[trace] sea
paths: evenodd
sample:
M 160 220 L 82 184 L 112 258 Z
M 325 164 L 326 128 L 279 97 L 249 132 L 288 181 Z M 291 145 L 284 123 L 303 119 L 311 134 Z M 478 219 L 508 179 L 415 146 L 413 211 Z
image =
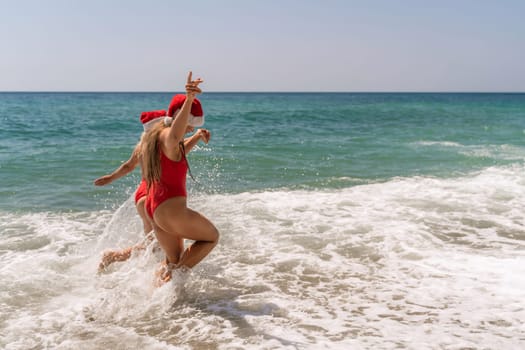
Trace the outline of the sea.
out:
M 163 257 L 155 242 L 99 273 L 98 265 L 105 250 L 125 248 L 143 240 L 144 234 L 132 197 L 141 177 L 139 169 L 105 187 L 95 187 L 92 180 L 111 172 L 127 160 L 141 135 L 140 112 L 167 108 L 173 93 L 0 92 L 0 349 L 368 349 L 525 349 L 525 93 L 205 93 L 200 96 L 211 141 L 197 146 L 187 157 L 195 180 L 188 179 L 188 206 L 209 218 L 221 232 L 218 246 L 192 271 L 175 271 L 171 281 L 156 288 L 153 275 Z

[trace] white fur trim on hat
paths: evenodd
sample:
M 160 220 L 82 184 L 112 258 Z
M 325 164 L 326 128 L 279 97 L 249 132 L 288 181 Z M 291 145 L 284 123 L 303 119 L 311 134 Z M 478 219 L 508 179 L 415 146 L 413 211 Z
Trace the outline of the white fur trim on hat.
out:
M 143 127 L 145 132 L 149 130 L 160 121 L 165 119 L 163 118 L 155 118 L 143 124 Z M 168 116 L 167 118 L 169 118 Z
M 188 120 L 188 125 L 192 126 L 193 127 L 200 127 L 204 125 L 204 115 L 200 116 L 195 116 L 190 113 Z M 176 109 L 173 115 L 175 116 L 179 113 L 180 109 Z

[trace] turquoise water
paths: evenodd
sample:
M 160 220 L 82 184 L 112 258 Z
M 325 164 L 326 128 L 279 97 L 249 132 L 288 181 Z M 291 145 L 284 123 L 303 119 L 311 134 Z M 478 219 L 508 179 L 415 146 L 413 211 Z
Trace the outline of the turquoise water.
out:
M 522 163 L 525 155 L 525 94 L 480 94 L 280 93 L 208 93 L 201 96 L 207 118 L 206 127 L 212 131 L 212 142 L 207 146 L 202 146 L 190 156 L 191 165 L 199 183 L 188 185 L 199 192 L 226 193 L 274 189 L 338 189 L 361 184 L 385 181 L 397 177 L 428 176 L 453 177 L 490 167 Z M 164 93 L 1 93 L 0 98 L 0 154 L 1 178 L 0 209 L 37 211 L 94 209 L 122 202 L 133 190 L 139 178 L 138 172 L 102 190 L 91 185 L 93 179 L 112 170 L 128 157 L 142 130 L 138 118 L 141 111 L 166 108 L 171 95 Z
M 143 129 L 137 118 L 142 110 L 165 109 L 172 95 L 167 93 L 0 93 L 0 348 L 8 350 L 31 349 L 326 349 L 525 349 L 525 215 L 525 94 L 205 93 L 201 98 L 213 140 L 194 149 L 188 158 L 198 183 L 189 180 L 188 205 L 209 218 L 221 232 L 218 246 L 190 272 L 176 271 L 173 280 L 158 289 L 152 284 L 162 253 L 153 243 L 124 262 L 113 264 L 104 274 L 96 271 L 104 250 L 128 247 L 144 238 L 132 197 L 140 178 L 139 170 L 105 187 L 95 187 L 92 180 L 117 168 L 130 154 Z

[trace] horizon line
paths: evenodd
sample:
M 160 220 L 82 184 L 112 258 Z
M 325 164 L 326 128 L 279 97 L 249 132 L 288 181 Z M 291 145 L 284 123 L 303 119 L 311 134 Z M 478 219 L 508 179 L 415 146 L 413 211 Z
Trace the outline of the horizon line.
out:
M 401 94 L 405 93 L 416 94 L 495 94 L 525 94 L 525 91 L 445 91 L 426 91 L 396 90 L 358 91 L 359 90 L 347 91 L 299 91 L 280 91 L 276 90 L 260 91 L 241 91 L 227 90 L 225 91 L 207 91 L 202 94 L 212 93 L 229 93 L 233 94 L 252 93 L 285 94 L 310 93 L 345 94 L 343 93 L 368 94 L 380 93 Z M 121 90 L 41 90 L 0 90 L 0 93 L 153 93 L 157 94 L 174 93 L 184 93 L 184 91 L 159 91 Z

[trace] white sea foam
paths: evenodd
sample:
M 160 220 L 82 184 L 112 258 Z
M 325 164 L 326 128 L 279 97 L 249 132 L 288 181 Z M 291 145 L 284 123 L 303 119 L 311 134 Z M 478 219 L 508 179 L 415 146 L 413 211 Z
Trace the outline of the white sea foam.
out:
M 459 143 L 450 141 L 420 141 L 414 143 L 415 145 L 428 146 L 434 146 L 453 147 L 463 147 L 463 145 Z
M 421 141 L 410 144 L 417 147 L 421 146 L 426 147 L 433 147 L 454 150 L 458 153 L 469 157 L 484 158 L 491 158 L 501 160 L 521 160 L 525 159 L 525 148 L 507 144 L 495 145 L 464 145 L 460 143 L 448 141 Z
M 523 214 L 523 199 L 525 195 L 525 169 L 521 166 L 490 168 L 463 178 L 445 179 L 419 177 L 394 179 L 386 183 L 361 185 L 335 191 L 280 191 L 192 197 L 189 204 L 209 217 L 221 231 L 220 243 L 210 256 L 190 273 L 178 272 L 173 281 L 160 288 L 153 288 L 153 273 L 161 256 L 150 247 L 127 262 L 114 264 L 107 273 L 96 274 L 97 266 L 102 251 L 114 246 L 123 247 L 141 238 L 140 224 L 130 199 L 118 211 L 81 214 L 1 214 L 0 275 L 3 285 L 1 292 L 0 347 L 8 349 L 48 348 L 65 349 L 139 348 L 154 349 L 227 348 L 284 349 L 469 348 L 521 348 L 525 343 L 525 220 Z

